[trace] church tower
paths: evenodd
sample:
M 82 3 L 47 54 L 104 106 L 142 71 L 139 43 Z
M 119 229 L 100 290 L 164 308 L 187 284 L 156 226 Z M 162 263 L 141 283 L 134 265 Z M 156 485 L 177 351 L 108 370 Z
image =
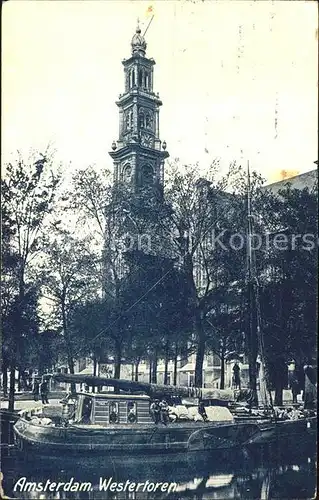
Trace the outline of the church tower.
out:
M 164 161 L 169 155 L 166 149 L 166 143 L 161 141 L 159 135 L 159 109 L 162 104 L 158 94 L 153 91 L 155 60 L 146 56 L 146 42 L 139 26 L 138 26 L 131 42 L 132 53 L 130 58 L 122 61 L 124 68 L 125 90 L 116 103 L 119 108 L 119 138 L 117 142 L 113 142 L 110 154 L 114 163 L 114 183 L 124 183 L 136 193 L 140 190 L 153 188 L 162 192 L 164 179 Z

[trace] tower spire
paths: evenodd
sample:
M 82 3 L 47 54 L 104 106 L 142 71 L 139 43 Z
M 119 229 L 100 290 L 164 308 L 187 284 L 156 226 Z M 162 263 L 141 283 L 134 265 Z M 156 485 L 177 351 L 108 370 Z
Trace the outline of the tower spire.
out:
M 159 123 L 159 109 L 162 104 L 158 94 L 153 91 L 155 59 L 145 57 L 146 45 L 144 37 L 141 33 L 139 22 L 131 42 L 132 52 L 131 58 L 123 60 L 125 89 L 124 94 L 120 95 L 117 104 L 119 108 L 119 139 L 112 144 L 112 150 L 110 154 L 114 162 L 114 183 L 123 182 L 135 190 L 146 189 L 150 192 L 155 190 L 163 192 L 164 168 L 164 163 L 169 154 L 166 150 L 166 142 L 160 140 Z
M 142 56 L 145 56 L 147 45 L 145 39 L 143 35 L 141 35 L 141 29 L 139 25 L 139 17 L 137 20 L 137 26 L 135 34 L 133 36 L 131 43 L 132 50 L 132 54 L 133 56 L 138 54 Z

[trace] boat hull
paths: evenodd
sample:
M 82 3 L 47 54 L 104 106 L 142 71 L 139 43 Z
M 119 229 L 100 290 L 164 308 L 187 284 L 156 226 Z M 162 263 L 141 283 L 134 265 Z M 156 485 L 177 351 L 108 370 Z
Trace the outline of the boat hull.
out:
M 177 423 L 166 425 L 130 425 L 101 427 L 93 426 L 79 426 L 73 425 L 65 427 L 44 426 L 32 423 L 21 418 L 14 426 L 15 439 L 19 450 L 52 453 L 103 453 L 126 452 L 138 453 L 150 452 L 159 453 L 164 452 L 195 451 L 207 449 L 229 449 L 243 446 L 256 434 L 260 432 L 257 424 L 206 424 L 193 422 L 189 423 Z
M 309 418 L 294 420 L 286 420 L 267 423 L 266 422 L 259 425 L 260 433 L 255 435 L 250 438 L 247 444 L 250 445 L 258 445 L 266 443 L 268 444 L 275 443 L 279 443 L 282 445 L 298 444 L 303 440 L 304 442 L 315 443 L 317 434 L 317 417 L 311 417 Z
M 87 425 L 72 425 L 65 427 L 38 425 L 22 418 L 14 426 L 15 439 L 18 448 L 21 452 L 50 455 L 104 454 L 143 453 L 191 452 L 236 449 L 278 442 L 283 444 L 303 440 L 315 441 L 316 435 L 316 418 L 300 421 L 288 421 L 273 423 L 216 423 L 184 422 L 170 424 L 166 426 L 149 424 L 145 425 L 134 424 L 103 427 Z

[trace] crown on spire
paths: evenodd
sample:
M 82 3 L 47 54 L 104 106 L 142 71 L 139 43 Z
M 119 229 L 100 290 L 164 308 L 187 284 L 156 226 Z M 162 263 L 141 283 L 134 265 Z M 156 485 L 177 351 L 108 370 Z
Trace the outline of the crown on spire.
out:
M 141 35 L 141 30 L 139 24 L 139 20 L 138 18 L 136 31 L 132 39 L 131 43 L 132 51 L 132 55 L 139 54 L 143 56 L 144 56 L 146 51 L 147 45 L 145 39 L 143 35 Z

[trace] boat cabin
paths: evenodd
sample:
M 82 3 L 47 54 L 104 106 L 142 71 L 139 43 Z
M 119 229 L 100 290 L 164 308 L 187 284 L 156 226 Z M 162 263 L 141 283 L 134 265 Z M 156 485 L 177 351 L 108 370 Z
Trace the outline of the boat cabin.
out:
M 153 422 L 150 413 L 150 398 L 146 395 L 126 395 L 107 393 L 108 394 L 98 393 L 81 393 L 78 397 L 77 406 L 75 412 L 75 422 L 85 424 L 109 425 L 120 424 L 134 424 L 139 423 L 144 424 Z

